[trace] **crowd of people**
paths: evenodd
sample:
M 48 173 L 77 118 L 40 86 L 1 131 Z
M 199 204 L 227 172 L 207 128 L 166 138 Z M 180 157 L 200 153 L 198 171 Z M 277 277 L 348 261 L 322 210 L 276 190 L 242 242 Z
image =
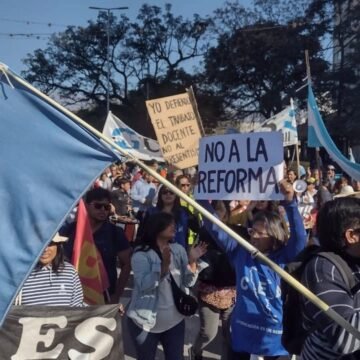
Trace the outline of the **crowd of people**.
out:
M 200 329 L 189 350 L 190 360 L 201 360 L 205 349 L 216 336 L 222 322 L 220 359 L 231 360 L 250 359 L 251 354 L 262 356 L 265 360 L 290 359 L 290 355 L 281 343 L 283 305 L 280 276 L 273 270 L 256 259 L 223 230 L 214 224 L 151 175 L 132 163 L 125 162 L 112 165 L 103 173 L 84 197 L 94 239 L 107 271 L 110 285 L 105 297 L 107 303 L 120 303 L 132 269 L 133 275 L 133 287 L 130 302 L 126 310 L 129 331 L 137 354 L 137 360 L 155 360 L 157 345 L 161 342 L 166 360 L 183 359 L 185 316 L 178 311 L 175 305 L 171 283 L 171 278 L 187 293 L 190 287 L 197 296 L 199 307 Z M 326 169 L 308 169 L 301 172 L 284 166 L 284 179 L 279 185 L 284 197 L 283 201 L 199 201 L 200 204 L 282 268 L 297 257 L 308 244 L 317 244 L 327 251 L 339 253 L 350 265 L 357 280 L 360 280 L 360 199 L 356 198 L 360 190 L 360 182 L 352 180 L 345 175 L 336 176 L 334 166 L 330 164 Z M 81 283 L 73 267 L 64 259 L 71 259 L 76 227 L 76 216 L 66 220 L 61 230 L 46 249 L 37 266 L 26 281 L 18 297 L 25 304 L 85 306 L 82 296 Z M 303 305 L 305 327 L 312 330 L 313 322 L 317 323 L 316 331 L 310 330 L 301 356 L 303 360 L 336 359 L 359 350 L 360 343 L 304 298 Z M 349 294 L 343 286 L 340 274 L 324 259 L 314 258 L 306 268 L 304 284 L 337 311 L 356 328 L 360 330 L 360 296 L 356 290 Z M 196 179 L 194 168 L 182 172 L 151 161 L 146 164 L 171 182 L 180 190 L 191 197 Z M 33 289 L 39 282 L 46 284 L 47 296 L 36 294 Z M 67 295 L 62 298 L 56 295 L 59 288 Z

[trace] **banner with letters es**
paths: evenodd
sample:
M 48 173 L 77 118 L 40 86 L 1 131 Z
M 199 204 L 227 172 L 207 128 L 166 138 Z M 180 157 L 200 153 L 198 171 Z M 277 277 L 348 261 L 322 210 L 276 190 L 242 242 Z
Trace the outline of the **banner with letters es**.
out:
M 211 136 L 201 139 L 199 151 L 199 165 L 198 180 L 194 194 L 196 199 L 227 200 L 279 200 L 284 199 L 277 183 L 283 178 L 283 133 L 279 132 L 263 132 L 240 134 L 232 134 Z
M 49 359 L 65 360 L 63 359 L 119 360 L 124 359 L 120 316 L 117 305 L 104 305 L 102 306 L 92 306 L 79 308 L 73 307 L 45 306 L 13 306 L 0 330 L 0 341 L 1 347 L 0 360 Z
M 163 156 L 170 164 L 179 169 L 184 169 L 198 165 L 198 154 L 199 140 L 201 137 L 200 127 L 188 94 L 184 93 L 178 95 L 150 100 L 146 101 L 146 106 L 152 122 Z

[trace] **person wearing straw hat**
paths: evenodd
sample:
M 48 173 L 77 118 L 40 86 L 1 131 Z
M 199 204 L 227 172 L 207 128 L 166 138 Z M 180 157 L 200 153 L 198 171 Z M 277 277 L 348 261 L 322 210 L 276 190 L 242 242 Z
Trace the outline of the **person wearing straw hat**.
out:
M 328 258 L 320 256 L 314 256 L 306 265 L 302 278 L 302 283 L 312 292 L 332 308 L 360 332 L 360 209 L 360 199 L 349 197 L 341 197 L 324 204 L 317 215 L 317 230 L 321 251 L 334 253 L 340 255 L 350 268 L 355 281 L 355 287 L 348 289 L 340 271 Z M 301 355 L 302 360 L 324 359 L 328 360 L 343 359 L 360 359 L 360 342 L 344 328 L 329 318 L 324 312 L 319 310 L 314 304 L 303 298 L 303 308 L 304 328 L 310 330 L 304 344 Z
M 56 233 L 52 240 L 46 247 L 39 259 L 38 263 L 27 278 L 16 299 L 15 305 L 42 305 L 65 306 L 84 306 L 83 297 L 83 291 L 79 277 L 74 267 L 69 263 L 64 260 L 64 254 L 63 243 L 69 239 Z

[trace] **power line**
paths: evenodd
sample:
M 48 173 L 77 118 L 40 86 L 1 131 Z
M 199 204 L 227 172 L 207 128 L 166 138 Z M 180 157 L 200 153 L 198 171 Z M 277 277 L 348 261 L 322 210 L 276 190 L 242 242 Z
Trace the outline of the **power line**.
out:
M 47 39 L 54 34 L 48 33 L 0 33 L 0 37 L 7 37 L 13 39 L 37 39 Z
M 0 18 L 0 21 L 18 23 L 22 23 L 28 25 L 44 25 L 50 27 L 66 27 L 70 25 L 51 23 L 50 21 L 49 23 L 43 22 L 39 22 L 24 20 L 20 20 L 4 18 Z

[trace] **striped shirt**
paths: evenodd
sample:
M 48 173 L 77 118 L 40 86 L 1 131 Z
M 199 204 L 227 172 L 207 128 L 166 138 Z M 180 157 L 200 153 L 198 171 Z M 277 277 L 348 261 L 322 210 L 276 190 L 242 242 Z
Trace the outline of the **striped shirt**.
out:
M 51 265 L 44 266 L 40 268 L 35 268 L 26 280 L 21 291 L 21 305 L 41 305 L 64 306 L 83 306 L 83 291 L 78 274 L 73 266 L 65 261 L 63 269 L 62 267 L 58 273 L 53 272 Z
M 327 259 L 322 257 L 316 257 L 307 264 L 302 278 L 302 282 L 305 286 L 355 327 L 356 329 L 360 330 L 360 292 L 359 290 L 353 295 L 349 293 L 342 276 L 335 266 Z M 303 298 L 304 310 L 304 324 L 305 328 L 310 329 L 315 322 L 318 328 L 307 337 L 301 355 L 301 360 L 326 360 L 339 359 L 342 355 L 350 354 L 360 349 L 360 341 L 356 339 L 343 328 L 332 320 L 322 311 L 308 300 Z M 360 282 L 360 262 L 356 263 L 351 263 L 347 261 L 352 270 L 356 279 Z

